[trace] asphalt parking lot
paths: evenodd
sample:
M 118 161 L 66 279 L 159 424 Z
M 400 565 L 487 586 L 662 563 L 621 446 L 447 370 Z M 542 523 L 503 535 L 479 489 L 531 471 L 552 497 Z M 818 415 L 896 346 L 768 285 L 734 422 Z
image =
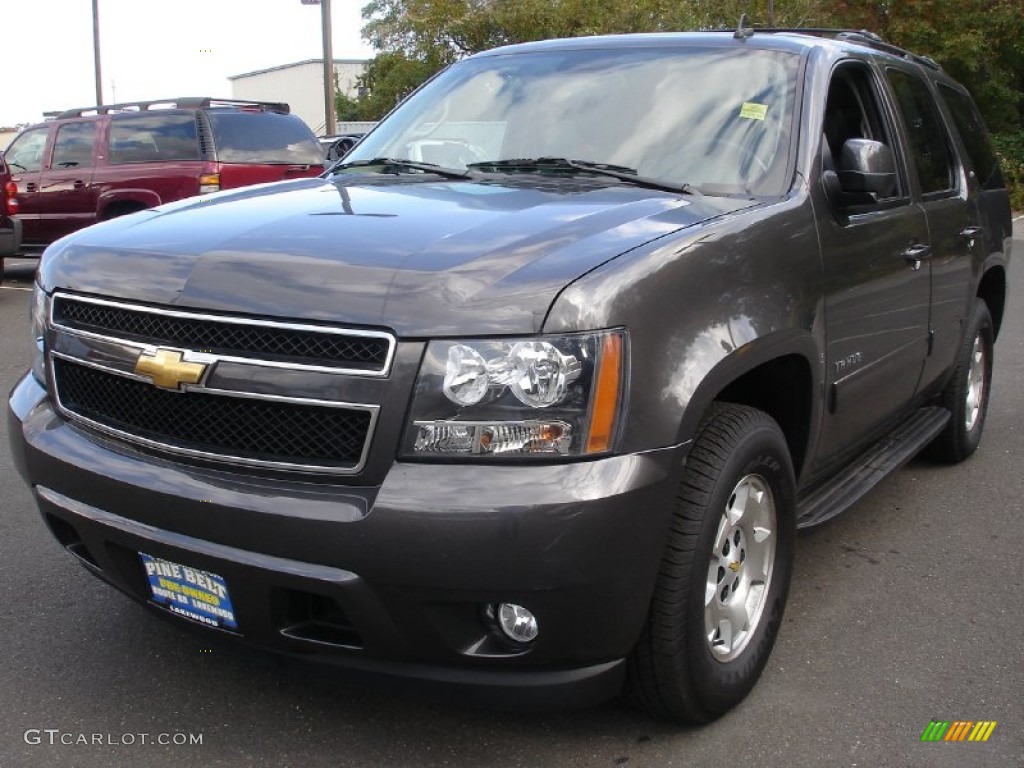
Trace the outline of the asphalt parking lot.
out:
M 361 768 L 423 766 L 595 766 L 1024 766 L 1024 670 L 1021 635 L 1024 630 L 1024 477 L 1024 220 L 1017 220 L 1008 311 L 996 350 L 996 370 L 985 438 L 975 458 L 952 468 L 915 460 L 839 519 L 799 539 L 794 584 L 783 629 L 765 675 L 739 709 L 703 729 L 683 728 L 650 719 L 613 702 L 591 710 L 550 714 L 493 711 L 221 644 L 153 615 L 88 575 L 51 539 L 11 464 L 6 434 L 0 436 L 0 633 L 7 658 L 0 668 L 0 766 L 357 766 Z M 0 383 L 9 391 L 28 364 L 27 312 L 33 263 L 10 259 L 0 298 Z M 921 743 L 920 736 L 931 720 L 995 720 L 998 724 L 987 743 Z

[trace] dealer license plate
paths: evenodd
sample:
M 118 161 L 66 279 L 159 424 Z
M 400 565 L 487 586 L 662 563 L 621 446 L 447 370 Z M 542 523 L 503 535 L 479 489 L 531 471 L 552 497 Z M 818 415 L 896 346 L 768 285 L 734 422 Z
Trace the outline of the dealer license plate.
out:
M 176 614 L 210 626 L 232 629 L 238 628 L 226 581 L 217 574 L 189 567 L 139 552 L 139 556 L 147 575 L 153 601 Z

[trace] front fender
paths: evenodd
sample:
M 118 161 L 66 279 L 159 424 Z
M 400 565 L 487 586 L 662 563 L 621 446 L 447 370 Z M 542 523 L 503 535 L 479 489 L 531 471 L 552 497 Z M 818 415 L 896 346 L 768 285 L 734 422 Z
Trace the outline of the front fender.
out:
M 631 371 L 620 450 L 637 451 L 678 444 L 691 438 L 708 404 L 736 378 L 777 357 L 795 355 L 805 359 L 813 374 L 813 396 L 820 401 L 824 342 L 821 259 L 810 201 L 803 189 L 790 198 L 719 217 L 625 254 L 575 281 L 556 299 L 546 320 L 544 331 L 559 332 L 625 326 L 630 333 Z M 819 410 L 813 411 L 812 426 L 818 423 Z

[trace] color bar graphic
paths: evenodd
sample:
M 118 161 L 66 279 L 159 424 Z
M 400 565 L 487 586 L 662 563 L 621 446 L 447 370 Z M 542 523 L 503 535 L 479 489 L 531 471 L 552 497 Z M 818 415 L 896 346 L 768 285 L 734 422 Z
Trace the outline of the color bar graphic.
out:
M 940 741 L 955 742 L 969 741 L 976 742 L 984 742 L 988 740 L 997 725 L 997 721 L 930 721 L 921 736 L 921 742 L 936 742 Z

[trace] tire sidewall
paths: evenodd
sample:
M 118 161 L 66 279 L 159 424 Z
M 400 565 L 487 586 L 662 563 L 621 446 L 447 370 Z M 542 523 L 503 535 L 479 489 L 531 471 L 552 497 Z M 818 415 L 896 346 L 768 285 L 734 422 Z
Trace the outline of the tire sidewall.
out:
M 736 450 L 731 453 L 721 471 L 706 508 L 693 562 L 688 607 L 686 646 L 692 650 L 689 656 L 691 678 L 702 708 L 711 716 L 716 716 L 735 706 L 754 686 L 768 660 L 781 623 L 790 581 L 795 543 L 795 491 L 792 468 L 785 442 L 778 428 L 771 422 L 751 432 Z M 736 484 L 746 475 L 758 475 L 768 484 L 774 499 L 776 518 L 776 547 L 771 582 L 758 626 L 740 655 L 731 661 L 723 662 L 715 658 L 705 638 L 704 600 L 706 578 L 721 517 Z
M 965 336 L 955 382 L 955 399 L 950 408 L 952 415 L 957 453 L 964 458 L 972 454 L 978 447 L 984 430 L 991 387 L 994 345 L 992 320 L 986 304 L 978 299 L 972 312 L 970 325 Z M 981 407 L 976 421 L 972 429 L 968 430 L 965 425 L 966 411 L 966 399 L 970 378 L 970 371 L 974 340 L 981 335 L 985 365 L 983 375 L 983 390 Z

